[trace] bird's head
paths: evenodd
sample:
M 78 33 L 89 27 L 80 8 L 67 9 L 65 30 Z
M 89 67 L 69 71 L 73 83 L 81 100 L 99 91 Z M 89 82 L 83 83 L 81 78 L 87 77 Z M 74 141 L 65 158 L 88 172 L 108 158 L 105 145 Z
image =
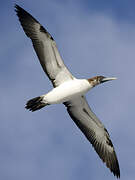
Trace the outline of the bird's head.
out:
M 98 76 L 88 79 L 88 82 L 93 86 L 91 87 L 95 87 L 97 85 L 108 81 L 118 79 L 114 77 L 107 77 L 101 76 Z

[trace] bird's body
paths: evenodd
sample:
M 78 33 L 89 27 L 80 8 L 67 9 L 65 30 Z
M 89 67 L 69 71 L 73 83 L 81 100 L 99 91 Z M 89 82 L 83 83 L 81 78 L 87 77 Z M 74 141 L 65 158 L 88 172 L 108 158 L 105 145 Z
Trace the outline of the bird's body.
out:
M 83 95 L 89 90 L 93 87 L 91 85 L 87 80 L 83 79 L 72 79 L 74 80 L 70 80 L 64 83 L 57 87 L 52 89 L 51 91 L 44 95 L 42 96 L 44 96 L 43 101 L 47 102 L 49 104 L 54 104 L 63 103 L 77 97 L 79 95 Z
M 87 102 L 85 97 L 85 93 L 89 91 L 89 90 L 97 85 L 105 82 L 116 78 L 107 78 L 103 76 L 98 76 L 88 79 L 78 79 L 73 76 L 67 68 L 64 63 L 60 55 L 54 40 L 50 34 L 36 19 L 23 9 L 17 5 L 15 6 L 17 15 L 25 33 L 32 41 L 33 46 L 39 59 L 41 65 L 44 71 L 52 83 L 54 88 L 46 94 L 39 96 L 28 101 L 25 107 L 31 111 L 35 111 L 40 109 L 46 106 L 46 105 L 62 103 L 65 105 L 69 114 L 72 119 L 89 141 L 92 145 L 99 156 L 106 165 L 111 171 L 115 175 L 119 178 L 120 174 L 119 164 L 117 158 L 113 145 L 108 132 L 102 123 L 92 111 Z

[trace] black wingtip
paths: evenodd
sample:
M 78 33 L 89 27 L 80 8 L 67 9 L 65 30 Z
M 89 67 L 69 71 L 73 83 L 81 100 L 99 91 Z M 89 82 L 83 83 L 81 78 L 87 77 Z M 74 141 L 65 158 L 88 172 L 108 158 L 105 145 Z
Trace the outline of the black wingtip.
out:
M 119 180 L 120 176 L 120 170 L 118 169 L 117 168 L 116 172 L 113 172 L 114 176 L 116 176 Z
M 115 160 L 115 166 L 113 170 L 114 177 L 115 176 L 118 178 L 120 178 L 120 170 L 119 163 L 115 152 L 116 159 Z
M 38 23 L 38 22 L 31 14 L 26 11 L 21 7 L 19 5 L 15 4 L 14 6 L 15 8 L 15 12 L 16 12 L 18 17 L 21 18 L 26 17 L 30 17 L 35 21 Z
M 116 176 L 118 178 L 120 178 L 120 173 L 119 164 L 117 164 L 117 167 L 113 173 L 115 177 Z
M 16 14 L 17 15 L 22 26 L 27 36 L 30 37 L 28 32 L 27 31 L 26 27 L 28 26 L 26 25 L 33 23 L 31 22 L 35 23 L 35 22 L 39 24 L 40 26 L 40 32 L 42 32 L 46 34 L 47 34 L 47 35 L 51 40 L 55 40 L 54 39 L 51 35 L 38 21 L 29 13 L 19 6 L 19 5 L 16 4 L 14 5 Z
M 14 7 L 16 12 L 21 11 L 19 10 L 23 10 L 24 9 L 19 6 L 20 5 L 15 4 Z
M 107 166 L 114 175 L 115 176 L 118 178 L 120 178 L 120 170 L 118 160 L 115 152 L 115 158 L 112 165 L 109 167 Z
M 25 12 L 26 14 L 26 11 L 18 5 L 16 3 L 14 6 L 16 14 L 17 12 L 18 17 L 20 13 L 24 13 Z

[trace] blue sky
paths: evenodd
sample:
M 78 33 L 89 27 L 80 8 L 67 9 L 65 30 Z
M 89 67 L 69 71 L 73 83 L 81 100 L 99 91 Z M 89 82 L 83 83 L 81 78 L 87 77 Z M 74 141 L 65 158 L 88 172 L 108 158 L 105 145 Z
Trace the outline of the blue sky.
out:
M 25 35 L 19 23 L 14 11 L 14 2 L 21 6 L 33 15 L 51 33 L 55 40 L 65 63 L 76 77 L 81 78 L 88 78 L 97 75 L 112 76 L 116 76 L 118 80 L 106 83 L 95 88 L 86 94 L 90 106 L 99 118 L 105 125 L 109 132 L 119 159 L 122 180 L 133 180 L 135 177 L 135 163 L 134 159 L 135 145 L 134 139 L 135 135 L 134 129 L 135 125 L 134 119 L 135 115 L 134 105 L 135 91 L 135 13 L 134 9 L 135 3 L 133 0 L 106 1 L 94 0 L 80 0 L 68 1 L 56 0 L 21 1 L 4 1 L 0 7 L 1 29 L 0 68 L 0 90 L 1 94 L 0 99 L 0 144 L 0 179 L 5 180 L 28 180 L 56 179 L 63 180 L 102 179 L 106 180 L 115 178 L 100 160 L 90 144 L 69 117 L 63 105 L 52 105 L 34 113 L 26 111 L 24 107 L 27 100 L 47 92 L 53 87 L 41 68 L 30 41 Z

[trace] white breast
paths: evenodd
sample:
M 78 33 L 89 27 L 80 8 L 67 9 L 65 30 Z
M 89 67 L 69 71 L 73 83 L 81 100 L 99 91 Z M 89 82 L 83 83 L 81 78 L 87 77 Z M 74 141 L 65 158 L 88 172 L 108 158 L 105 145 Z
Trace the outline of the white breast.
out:
M 73 79 L 75 80 L 71 80 L 66 82 L 55 88 L 48 93 L 44 96 L 44 100 L 50 104 L 54 104 L 61 103 L 65 102 L 73 98 L 78 95 L 82 95 L 86 93 L 88 90 L 92 88 L 87 80 L 83 79 Z

